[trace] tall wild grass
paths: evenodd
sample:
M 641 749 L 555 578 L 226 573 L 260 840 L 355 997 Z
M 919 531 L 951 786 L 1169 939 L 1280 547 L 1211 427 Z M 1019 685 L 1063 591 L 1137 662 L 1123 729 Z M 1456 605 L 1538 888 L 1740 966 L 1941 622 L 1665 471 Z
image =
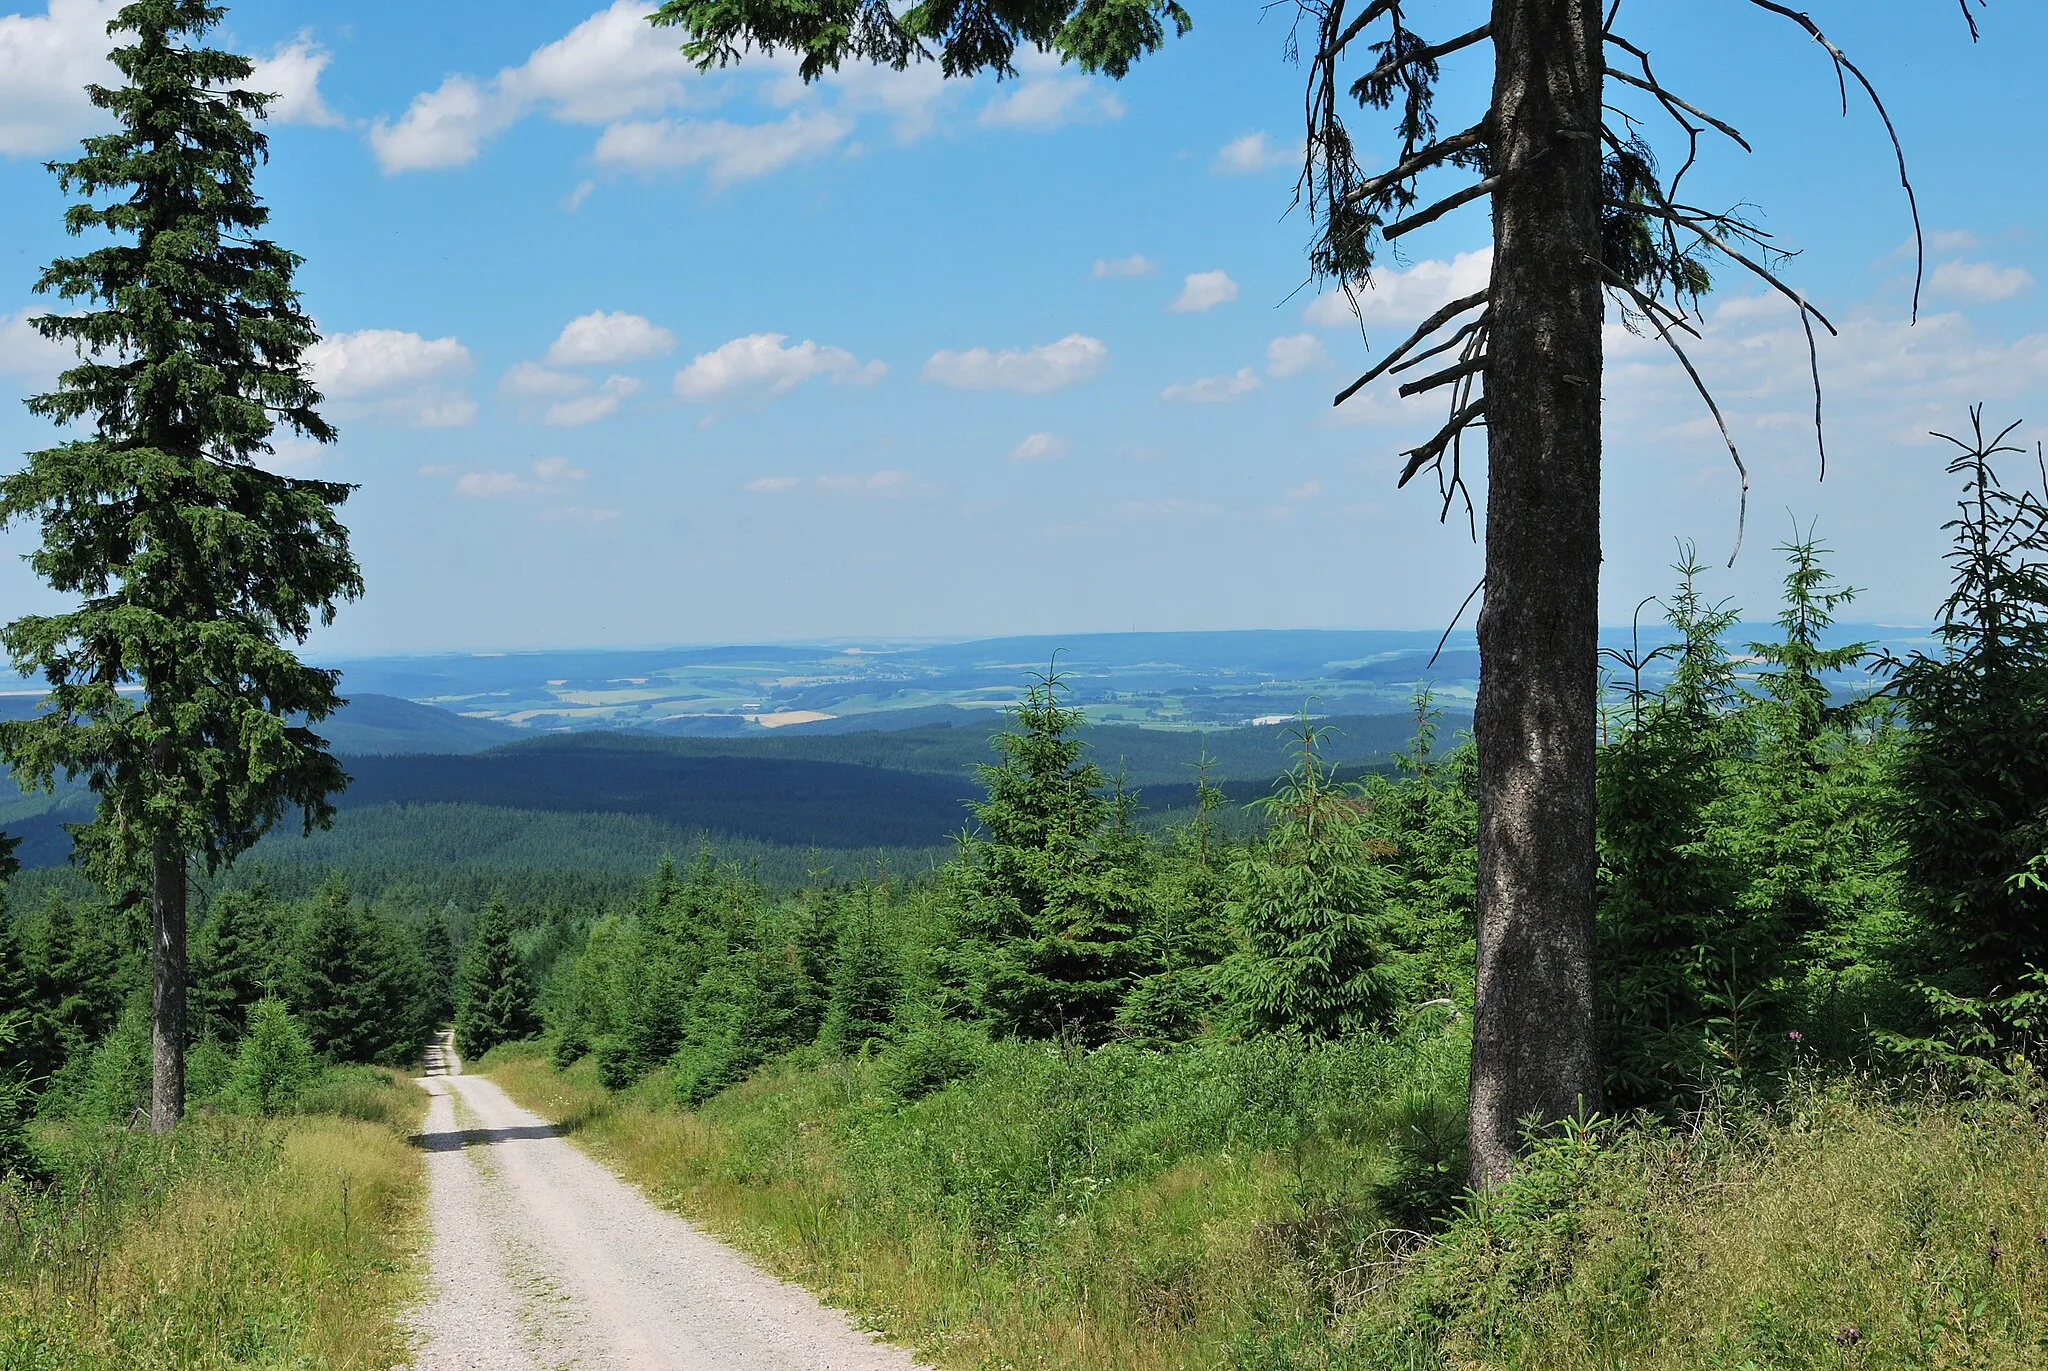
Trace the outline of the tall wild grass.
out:
M 0 1367 L 10 1371 L 102 1371 L 106 1368 L 332 1368 L 336 1371 L 393 1367 L 406 1355 L 396 1314 L 416 1287 L 415 1236 L 423 1197 L 421 1161 L 405 1137 L 418 1123 L 423 1097 L 397 1074 L 358 1070 L 331 1076 L 316 1086 L 305 1107 L 332 1111 L 271 1119 L 201 1112 L 169 1136 L 65 1124 L 50 1125 L 37 1141 L 50 1173 L 34 1184 L 12 1176 L 0 1189 Z
M 1757 1371 L 1767 1368 L 2019 1368 L 2048 1366 L 2048 1090 L 2025 1072 L 1966 1097 L 1859 1081 L 1789 1079 L 1776 1102 L 1717 1105 L 1679 1125 L 1594 1120 L 1539 1148 L 1513 1184 L 1479 1202 L 1458 1192 L 1462 1041 L 1454 1032 L 1305 1048 L 1274 1038 L 1160 1053 L 975 1043 L 964 1076 L 932 1088 L 889 1058 L 794 1057 L 690 1111 L 661 1074 L 613 1095 L 587 1061 L 562 1074 L 534 1048 L 502 1050 L 484 1064 L 517 1097 L 570 1125 L 572 1136 L 655 1197 L 944 1366 L 963 1368 L 1580 1368 Z

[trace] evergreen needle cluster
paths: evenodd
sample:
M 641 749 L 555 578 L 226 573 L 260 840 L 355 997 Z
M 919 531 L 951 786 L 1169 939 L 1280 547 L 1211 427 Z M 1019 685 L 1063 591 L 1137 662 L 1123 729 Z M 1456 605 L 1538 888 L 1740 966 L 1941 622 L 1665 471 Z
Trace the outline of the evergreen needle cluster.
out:
M 16 669 L 42 677 L 50 692 L 38 718 L 0 725 L 0 754 L 24 784 L 49 788 L 60 774 L 83 779 L 100 801 L 97 817 L 77 838 L 101 884 L 152 907 L 155 1067 L 151 1123 L 166 1129 L 183 1113 L 188 862 L 197 855 L 210 871 L 234 860 L 295 805 L 309 827 L 326 822 L 345 774 L 310 727 L 338 706 L 336 673 L 303 665 L 289 648 L 362 588 L 337 511 L 348 486 L 277 474 L 261 465 L 280 430 L 319 444 L 333 441 L 303 359 L 317 335 L 292 282 L 300 259 L 261 235 L 269 216 L 253 188 L 267 142 L 256 126 L 270 97 L 244 88 L 254 69 L 248 59 L 203 45 L 224 11 L 204 0 L 137 0 L 118 11 L 110 30 L 128 40 L 111 54 L 124 83 L 87 91 L 115 126 L 53 169 L 76 203 L 65 214 L 69 232 L 114 240 L 49 265 L 36 287 L 68 308 L 32 321 L 43 337 L 74 347 L 78 359 L 30 411 L 86 433 L 30 455 L 24 468 L 0 479 L 0 525 L 33 522 L 42 536 L 30 565 L 74 609 L 14 619 L 0 634 Z

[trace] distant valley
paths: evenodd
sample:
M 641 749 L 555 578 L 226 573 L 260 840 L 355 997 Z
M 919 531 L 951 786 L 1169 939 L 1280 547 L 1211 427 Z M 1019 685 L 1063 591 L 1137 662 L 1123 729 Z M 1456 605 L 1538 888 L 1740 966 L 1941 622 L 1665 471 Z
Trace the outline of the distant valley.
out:
M 990 738 L 1032 674 L 1056 668 L 1089 722 L 1084 734 L 1097 765 L 1140 793 L 1141 822 L 1160 824 L 1191 806 L 1198 757 L 1237 803 L 1268 793 L 1298 746 L 1285 722 L 1306 711 L 1325 730 L 1325 756 L 1352 769 L 1386 764 L 1412 737 L 1414 692 L 1431 689 L 1446 739 L 1468 725 L 1478 660 L 1470 637 L 1397 632 L 1276 631 L 996 639 L 956 644 L 843 644 L 389 658 L 341 663 L 349 704 L 320 727 L 353 776 L 333 831 L 303 838 L 294 828 L 270 837 L 250 859 L 274 870 L 337 864 L 361 880 L 434 882 L 453 870 L 486 884 L 493 869 L 583 870 L 605 880 L 626 880 L 661 854 L 709 842 L 724 853 L 798 873 L 813 859 L 841 870 L 876 860 L 921 867 L 946 851 L 977 793 L 975 765 L 992 759 Z M 22 859 L 32 867 L 63 864 L 70 846 L 63 824 L 90 817 L 90 798 L 81 789 L 15 796 L 0 799 L 0 828 L 23 839 Z M 0 718 L 27 717 L 40 697 L 26 681 L 0 696 Z M 1853 626 L 1840 631 L 1906 651 L 1914 639 Z M 1633 635 L 1610 630 L 1609 645 L 1626 649 Z

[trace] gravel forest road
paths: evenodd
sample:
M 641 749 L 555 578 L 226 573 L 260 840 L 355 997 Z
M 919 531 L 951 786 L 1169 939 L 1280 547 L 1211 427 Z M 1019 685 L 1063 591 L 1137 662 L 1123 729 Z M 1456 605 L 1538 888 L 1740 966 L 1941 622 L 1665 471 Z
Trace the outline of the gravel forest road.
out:
M 451 1048 L 431 1049 L 423 1084 L 432 1097 L 422 1137 L 429 1178 L 430 1294 L 414 1317 L 418 1371 L 741 1371 L 912 1371 L 916 1364 L 907 1352 L 875 1341 L 800 1288 L 763 1274 L 736 1253 L 664 1210 L 573 1147 L 545 1120 L 515 1105 L 492 1081 L 462 1074 Z

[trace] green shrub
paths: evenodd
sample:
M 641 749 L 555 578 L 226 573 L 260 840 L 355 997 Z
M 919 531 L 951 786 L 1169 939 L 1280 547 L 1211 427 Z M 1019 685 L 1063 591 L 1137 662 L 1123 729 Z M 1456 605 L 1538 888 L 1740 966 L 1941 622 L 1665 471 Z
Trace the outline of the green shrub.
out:
M 79 1119 L 95 1123 L 119 1125 L 127 1123 L 139 1112 L 147 1113 L 151 1097 L 153 1060 L 148 1005 L 140 1000 L 129 1003 L 112 1029 L 91 1054 L 71 1102 L 71 1112 Z
M 586 1030 L 580 1021 L 572 1020 L 565 1024 L 553 1040 L 550 1050 L 550 1063 L 558 1070 L 566 1070 L 591 1051 L 592 1044 Z
M 416 1088 L 409 1088 L 392 1072 L 372 1067 L 352 1066 L 321 1069 L 299 1096 L 294 1112 L 305 1115 L 327 1115 L 406 1128 L 416 1124 L 421 1097 Z
M 760 1056 L 737 1032 L 704 1037 L 679 1047 L 669 1061 L 677 1099 L 686 1104 L 700 1104 L 736 1082 L 760 1061 Z
M 603 1034 L 596 1037 L 591 1044 L 591 1054 L 595 1062 L 599 1079 L 606 1089 L 616 1091 L 625 1089 L 638 1078 L 639 1068 L 631 1043 L 621 1034 Z
M 912 1102 L 973 1075 L 980 1066 L 988 1046 L 986 1038 L 973 1028 L 942 1017 L 933 1016 L 920 1020 L 902 1032 L 882 1060 L 882 1081 L 889 1094 L 900 1102 Z
M 247 1032 L 237 1053 L 227 1092 L 230 1099 L 243 1108 L 267 1115 L 293 1111 L 314 1079 L 317 1069 L 312 1041 L 281 1000 L 269 996 L 249 1008 Z
M 1466 1193 L 1467 1123 L 1463 1102 L 1424 1084 L 1405 1087 L 1387 1109 L 1387 1160 L 1373 1188 L 1374 1199 L 1387 1219 L 1413 1231 L 1427 1231 L 1447 1223 Z
M 186 1084 L 188 1105 L 212 1103 L 223 1095 L 232 1076 L 234 1057 L 215 1035 L 208 1034 L 191 1045 L 186 1055 Z

